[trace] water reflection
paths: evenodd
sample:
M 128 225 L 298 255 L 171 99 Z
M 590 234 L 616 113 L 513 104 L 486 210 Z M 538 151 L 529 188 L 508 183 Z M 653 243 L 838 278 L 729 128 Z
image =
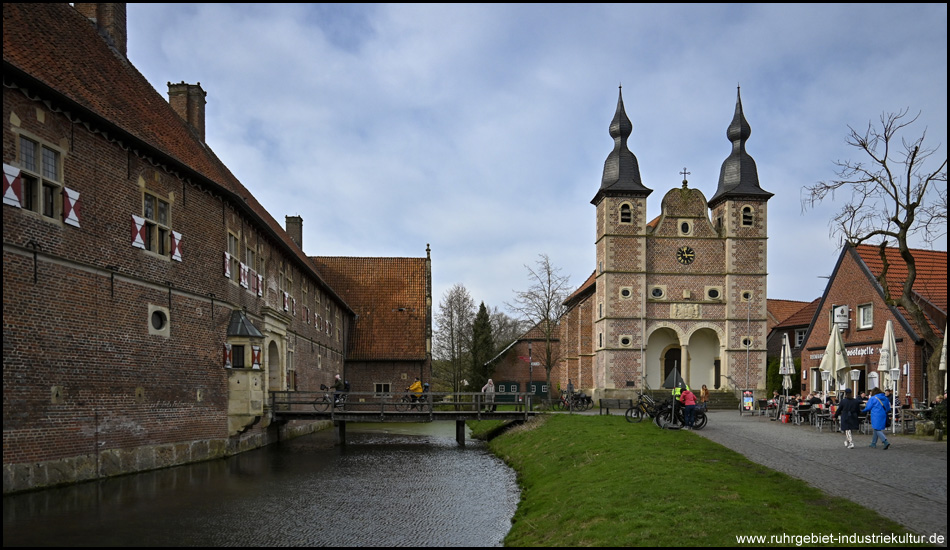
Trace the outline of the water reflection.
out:
M 346 447 L 333 446 L 333 433 L 323 432 L 228 459 L 3 498 L 3 545 L 106 546 L 258 545 L 365 546 L 500 546 L 519 499 L 514 473 L 477 443 L 470 440 L 464 449 L 456 447 L 453 422 L 409 425 L 379 424 L 348 425 Z

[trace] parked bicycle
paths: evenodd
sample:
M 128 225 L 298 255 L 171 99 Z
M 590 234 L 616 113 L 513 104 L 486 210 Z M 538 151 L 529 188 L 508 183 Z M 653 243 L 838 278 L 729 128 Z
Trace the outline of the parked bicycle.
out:
M 656 413 L 653 419 L 655 425 L 661 428 L 671 427 L 675 429 L 685 427 L 685 406 L 677 403 L 675 407 L 673 399 L 669 398 L 662 403 L 658 405 Z M 696 405 L 694 412 L 694 417 L 693 430 L 700 430 L 704 428 L 708 420 L 706 413 L 706 404 Z
M 346 392 L 340 392 L 336 395 L 332 388 L 329 387 L 321 383 L 320 388 L 324 393 L 313 402 L 313 406 L 315 410 L 323 412 L 329 410 L 331 405 L 335 408 L 344 409 L 347 396 Z
M 638 399 L 636 404 L 625 412 L 625 417 L 628 422 L 635 423 L 639 423 L 645 418 L 653 418 L 656 414 L 657 409 L 655 400 L 648 394 L 644 394 L 642 390 L 638 390 Z
M 560 397 L 553 405 L 556 410 L 583 411 L 588 410 L 593 407 L 593 399 L 582 392 L 575 392 L 572 394 L 566 391 L 562 390 Z

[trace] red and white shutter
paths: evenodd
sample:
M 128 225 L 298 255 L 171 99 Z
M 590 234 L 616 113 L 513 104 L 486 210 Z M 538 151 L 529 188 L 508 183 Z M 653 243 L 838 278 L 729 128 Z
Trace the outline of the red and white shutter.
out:
M 263 275 L 259 274 L 257 274 L 257 282 L 258 280 L 257 289 L 257 296 L 260 297 L 263 295 Z
M 67 188 L 63 188 L 63 217 L 64 223 L 80 228 L 80 192 Z
M 3 204 L 11 205 L 17 208 L 21 208 L 21 204 L 22 188 L 19 168 L 3 163 Z
M 146 248 L 145 239 L 146 223 L 146 219 L 133 215 L 132 214 L 131 235 L 131 243 L 133 247 L 144 249 Z
M 181 240 L 182 236 L 180 232 L 171 231 L 171 258 L 176 261 L 181 262 L 183 261 L 181 249 Z
M 249 268 L 250 267 L 242 262 L 238 265 L 240 265 L 240 286 L 244 288 L 248 288 Z
M 288 312 L 289 308 L 289 295 L 286 291 L 283 294 L 283 310 Z
M 231 263 L 230 261 L 231 257 L 228 252 L 224 252 L 224 274 L 226 278 L 231 278 Z
M 224 368 L 232 368 L 232 345 L 227 343 L 224 346 Z
M 293 296 L 291 299 L 291 309 L 292 315 L 296 316 L 296 300 Z
M 257 345 L 252 345 L 252 368 L 256 369 L 260 369 L 261 365 L 261 347 Z

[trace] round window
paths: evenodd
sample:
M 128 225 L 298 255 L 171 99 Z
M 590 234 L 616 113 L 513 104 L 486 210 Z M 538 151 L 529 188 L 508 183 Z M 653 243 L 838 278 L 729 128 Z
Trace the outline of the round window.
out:
M 628 288 L 623 288 L 620 293 L 622 297 L 627 298 L 631 296 L 631 290 Z
M 629 346 L 631 343 L 631 338 L 626 336 L 621 338 L 621 345 L 625 346 Z
M 743 346 L 748 348 L 749 347 L 753 344 L 752 343 L 751 339 L 747 337 L 748 338 L 744 338 L 742 341 Z
M 690 232 L 690 224 L 687 222 L 683 222 L 681 225 L 681 232 L 684 234 L 689 234 Z
M 662 298 L 663 296 L 663 291 L 660 287 L 656 287 L 652 290 L 651 295 L 655 298 Z
M 752 296 L 751 292 L 747 291 L 746 291 L 742 293 L 742 298 L 745 300 L 751 300 Z
M 707 294 L 709 298 L 714 300 L 719 298 L 720 294 L 719 290 L 714 288 L 710 288 L 709 290 L 708 288 Z
M 151 323 L 154 330 L 163 330 L 167 323 L 167 318 L 164 312 L 159 310 L 157 310 L 152 312 L 151 319 Z

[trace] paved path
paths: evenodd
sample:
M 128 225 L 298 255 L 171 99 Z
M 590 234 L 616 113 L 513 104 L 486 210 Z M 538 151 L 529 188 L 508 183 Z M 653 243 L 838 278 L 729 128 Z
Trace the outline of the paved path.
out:
M 846 449 L 843 444 L 844 436 L 826 429 L 821 433 L 814 427 L 782 424 L 761 416 L 740 415 L 734 411 L 710 411 L 706 428 L 695 433 L 743 454 L 752 461 L 802 480 L 832 495 L 849 499 L 896 521 L 914 532 L 928 537 L 934 534 L 942 535 L 947 546 L 947 443 L 921 440 L 907 436 L 887 434 L 892 444 L 889 450 L 867 448 L 872 435 L 854 434 L 855 449 Z M 882 494 L 886 495 L 888 502 L 882 501 Z

